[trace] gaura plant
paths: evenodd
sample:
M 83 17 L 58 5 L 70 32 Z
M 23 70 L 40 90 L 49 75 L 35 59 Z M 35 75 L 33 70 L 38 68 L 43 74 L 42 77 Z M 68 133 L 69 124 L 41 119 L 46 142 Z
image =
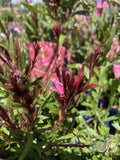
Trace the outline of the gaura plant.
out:
M 45 128 L 48 122 L 47 121 L 41 122 L 41 116 L 45 116 L 44 108 L 42 108 L 45 104 L 49 103 L 49 99 L 50 97 L 45 100 L 42 105 L 38 97 L 44 96 L 42 85 L 42 77 L 36 78 L 36 80 L 32 82 L 31 76 L 31 72 L 36 62 L 36 58 L 38 55 L 40 50 L 40 46 L 38 42 L 34 42 L 34 51 L 35 51 L 33 59 L 28 61 L 28 62 L 24 69 L 20 70 L 22 59 L 18 45 L 16 45 L 15 52 L 15 62 L 12 58 L 8 51 L 5 47 L 1 46 L 0 47 L 2 51 L 2 55 L 0 57 L 1 62 L 5 67 L 1 66 L 1 70 L 0 75 L 1 86 L 8 95 L 7 97 L 8 104 L 0 104 L 0 110 L 1 130 L 3 134 L 2 142 L 6 141 L 5 144 L 10 147 L 6 152 L 3 144 L 2 143 L 3 149 L 3 156 L 5 153 L 9 154 L 13 148 L 17 151 L 22 147 L 23 149 L 14 157 L 19 157 L 20 155 L 25 158 L 28 153 L 26 150 L 26 145 L 29 151 L 32 149 L 32 145 L 34 144 L 41 143 L 39 144 L 42 148 L 43 155 L 42 152 L 43 158 L 49 150 L 53 147 L 61 145 L 66 146 L 64 142 L 60 143 L 60 144 L 56 142 L 55 138 L 61 135 L 60 128 L 64 127 L 64 121 L 67 116 L 75 105 L 79 97 L 76 97 L 81 93 L 92 88 L 99 87 L 99 84 L 90 84 L 91 77 L 95 73 L 94 68 L 101 54 L 101 50 L 99 49 L 95 50 L 94 54 L 91 54 L 90 61 L 90 67 L 89 78 L 87 82 L 84 79 L 84 70 L 85 64 L 82 64 L 82 67 L 78 75 L 77 80 L 75 76 L 75 71 L 72 71 L 72 75 L 67 67 L 63 66 L 62 70 L 56 67 L 56 74 L 55 72 L 57 78 L 52 80 L 51 82 L 54 86 L 50 94 L 57 92 L 59 96 L 52 97 L 52 101 L 56 102 L 59 107 L 59 116 L 56 124 L 54 124 L 48 128 Z M 46 135 L 49 129 L 51 137 L 45 140 L 46 137 L 41 136 L 40 130 L 44 130 Z M 67 144 L 67 146 L 74 146 L 74 144 Z M 56 118 L 51 120 L 56 122 Z M 80 145 L 79 145 L 76 147 L 85 147 Z M 31 148 L 27 146 L 30 143 Z M 13 143 L 16 146 L 12 148 Z M 60 56 L 57 56 L 56 61 L 57 63 L 57 58 Z M 5 133 L 7 129 L 7 134 Z M 70 133 L 68 131 L 66 134 Z M 49 72 L 48 65 L 47 67 Z
M 10 44 L 7 49 L 2 45 L 1 48 L 2 52 L 0 56 L 0 82 L 1 80 L 0 92 L 6 93 L 2 98 L 0 106 L 0 158 L 19 159 L 19 160 L 26 159 L 62 159 L 79 159 L 76 153 L 78 148 L 80 154 L 80 150 L 82 154 L 86 153 L 80 149 L 84 147 L 88 152 L 87 147 L 91 147 L 89 151 L 92 157 L 91 146 L 94 139 L 91 135 L 90 137 L 91 141 L 87 141 L 88 135 L 84 133 L 84 129 L 79 132 L 78 139 L 84 136 L 84 142 L 80 141 L 79 144 L 75 144 L 74 132 L 77 132 L 77 129 L 73 131 L 73 126 L 77 113 L 76 114 L 77 102 L 82 98 L 83 94 L 82 93 L 88 90 L 99 86 L 96 82 L 90 83 L 94 74 L 96 73 L 95 67 L 101 54 L 101 49 L 93 49 L 101 46 L 106 47 L 104 54 L 100 58 L 105 57 L 112 43 L 111 42 L 116 32 L 112 32 L 109 47 L 103 44 L 109 38 L 111 21 L 107 21 L 107 27 L 102 19 L 103 18 L 102 14 L 106 7 L 102 7 L 102 11 L 100 17 L 96 17 L 95 22 L 93 21 L 91 17 L 87 17 L 89 6 L 87 2 L 83 2 L 68 0 L 58 0 L 51 1 L 45 0 L 47 12 L 43 12 L 44 9 L 40 10 L 37 10 L 33 7 L 25 4 L 33 14 L 31 19 L 28 18 L 33 25 L 28 25 L 27 21 L 25 18 L 26 29 L 24 33 L 30 42 L 29 49 L 24 51 L 24 56 L 21 52 L 19 45 L 16 41 L 13 41 L 14 55 L 9 49 Z M 78 76 L 75 71 L 71 71 L 66 61 L 70 61 L 68 48 L 73 44 L 73 54 L 82 47 L 86 53 L 79 52 L 82 56 L 86 56 L 84 62 L 89 61 L 89 74 L 87 78 L 85 76 L 85 68 L 88 63 L 83 63 Z M 74 24 L 70 19 L 76 15 L 81 16 L 81 13 L 85 15 L 79 23 Z M 54 30 L 52 29 L 52 33 L 55 32 L 56 35 L 55 40 L 51 34 L 46 35 L 46 29 L 49 25 L 53 26 L 54 23 Z M 60 47 L 60 37 L 67 37 L 63 42 L 64 47 Z M 100 133 L 106 134 L 105 129 L 105 123 L 99 130 Z M 84 38 L 86 31 L 82 26 L 87 26 L 89 32 L 88 36 Z M 93 22 L 98 32 L 98 37 L 96 30 L 94 31 L 91 25 L 90 29 L 90 23 Z M 91 47 L 94 52 L 90 57 L 90 62 L 89 59 L 89 53 L 91 53 Z M 100 23 L 97 22 L 101 22 L 101 25 L 106 27 L 101 27 L 101 33 L 99 25 L 95 25 Z M 44 15 L 41 19 L 37 17 L 37 13 L 41 13 L 40 17 Z M 83 6 L 82 10 L 76 10 L 80 5 Z M 97 115 L 96 110 L 94 110 L 94 103 L 92 105 L 95 115 Z M 96 141 L 94 143 L 98 142 L 98 133 L 100 140 L 100 135 L 98 132 Z M 104 36 L 102 39 L 99 38 L 102 32 Z M 7 41 L 10 43 L 9 36 L 7 33 Z M 38 32 L 46 38 L 38 36 Z M 47 41 L 37 42 L 38 39 Z M 99 112 L 99 118 L 103 112 Z M 44 16 L 48 16 L 47 21 Z M 93 129 L 89 128 L 91 133 Z M 94 97 L 93 101 L 98 98 Z M 86 24 L 82 24 L 84 20 Z M 74 150 L 70 149 L 74 146 Z M 27 57 L 25 62 L 24 57 Z M 104 79 L 102 74 L 101 79 Z M 39 27 L 39 20 L 41 24 Z M 80 34 L 78 37 L 76 33 Z M 80 121 L 82 126 L 84 124 Z M 71 37 L 68 36 L 72 33 Z M 85 13 L 83 9 L 86 9 Z M 31 34 L 30 30 L 32 31 L 32 36 Z M 74 35 L 75 39 L 72 39 Z M 104 130 L 101 129 L 103 126 Z M 41 29 L 41 31 L 37 29 Z

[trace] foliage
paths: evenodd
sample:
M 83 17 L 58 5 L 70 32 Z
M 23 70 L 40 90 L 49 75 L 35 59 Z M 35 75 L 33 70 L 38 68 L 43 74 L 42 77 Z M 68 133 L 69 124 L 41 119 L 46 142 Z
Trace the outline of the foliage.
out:
M 120 148 L 119 144 L 120 140 L 119 130 L 120 116 L 119 110 L 120 102 L 119 96 L 120 96 L 120 47 L 119 2 L 115 1 L 95 2 L 79 0 L 71 1 L 73 0 L 44 0 L 43 3 L 34 6 L 24 2 L 21 4 L 25 7 L 18 5 L 20 8 L 19 16 L 15 16 L 15 12 L 12 4 L 10 4 L 13 20 L 12 24 L 6 19 L 7 15 L 6 12 L 0 21 L 0 29 L 1 33 L 0 42 L 0 158 L 8 160 L 34 160 L 57 159 L 63 160 L 74 159 L 89 159 L 98 160 L 96 159 L 117 160 L 120 156 Z M 13 28 L 8 28 L 10 24 Z
M 7 7 L 9 4 L 10 0 L 0 0 L 0 5 L 4 7 Z

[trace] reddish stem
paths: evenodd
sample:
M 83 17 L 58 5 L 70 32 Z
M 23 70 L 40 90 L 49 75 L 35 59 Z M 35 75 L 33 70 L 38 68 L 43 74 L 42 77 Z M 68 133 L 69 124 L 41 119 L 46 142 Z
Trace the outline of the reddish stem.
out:
M 54 147 L 79 147 L 83 148 L 86 147 L 90 147 L 90 145 L 84 145 L 72 144 L 53 144 L 52 143 L 51 148 Z

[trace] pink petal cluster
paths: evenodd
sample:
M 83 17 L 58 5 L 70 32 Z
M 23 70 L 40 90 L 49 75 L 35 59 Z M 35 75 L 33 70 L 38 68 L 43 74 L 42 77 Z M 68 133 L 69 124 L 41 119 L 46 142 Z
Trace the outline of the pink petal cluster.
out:
M 106 8 L 110 6 L 108 4 L 105 0 L 104 2 L 98 1 L 97 4 L 97 8 L 102 9 L 104 9 L 106 6 Z
M 113 66 L 114 71 L 115 79 L 119 79 L 120 77 L 120 65 L 115 65 L 117 64 L 113 65 Z
M 115 56 L 120 53 L 120 44 L 118 38 L 119 40 L 118 35 L 116 35 L 113 39 L 113 45 L 111 46 L 111 50 L 107 53 L 106 57 L 111 57 L 109 58 L 110 62 L 112 62 L 116 60 Z M 120 65 L 115 65 L 117 64 L 113 65 L 113 69 L 115 77 L 115 79 L 116 79 L 120 78 Z
M 25 29 L 16 22 L 14 20 L 12 23 L 14 28 L 14 32 L 15 31 L 19 34 L 26 32 L 25 31 Z
M 113 39 L 113 45 L 111 46 L 111 50 L 107 53 L 106 57 L 109 57 L 110 55 L 110 60 L 109 58 L 110 62 L 113 62 L 115 59 L 115 55 L 119 53 L 120 51 L 120 45 L 118 39 L 118 35 L 116 35 Z
M 56 90 L 53 91 L 56 91 L 58 94 L 59 92 L 59 94 L 62 99 L 65 95 L 64 90 L 63 83 L 59 82 L 58 80 L 54 80 L 53 83 L 55 84 Z
M 44 76 L 44 77 L 43 81 L 45 85 L 47 83 L 46 78 L 50 76 L 49 80 L 50 79 L 52 82 L 57 77 L 55 73 L 55 69 L 56 67 L 61 68 L 62 68 L 62 67 L 64 63 L 64 59 L 65 57 L 63 56 L 67 56 L 67 60 L 70 61 L 70 56 L 69 51 L 67 51 L 67 55 L 65 55 L 66 51 L 67 50 L 63 47 L 60 47 L 57 59 L 57 64 L 55 59 L 54 58 L 51 64 L 50 64 L 52 57 L 53 59 L 53 57 L 56 46 L 56 44 L 51 42 L 46 42 L 42 41 L 37 43 L 40 45 L 40 50 L 36 58 L 36 63 L 35 61 L 34 67 L 31 72 L 31 77 L 33 82 L 36 78 L 37 77 Z M 34 46 L 34 42 L 29 44 L 29 50 L 31 61 L 34 61 L 35 53 Z M 50 63 L 49 71 L 48 72 L 47 74 L 46 70 L 49 65 Z
M 101 17 L 101 13 L 98 9 L 96 12 L 95 10 L 95 14 L 100 17 Z
M 94 12 L 96 13 L 95 14 L 99 16 L 100 18 L 102 15 L 102 10 L 103 12 L 104 8 L 108 8 L 109 6 L 107 2 L 105 1 L 103 2 L 99 1 L 98 0 L 97 5 L 98 10 Z

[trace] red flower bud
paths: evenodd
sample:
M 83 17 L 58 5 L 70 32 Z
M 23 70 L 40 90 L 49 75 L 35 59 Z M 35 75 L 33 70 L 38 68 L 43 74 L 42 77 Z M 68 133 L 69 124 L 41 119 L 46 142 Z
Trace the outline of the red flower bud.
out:
M 60 24 L 58 25 L 54 25 L 53 28 L 54 26 L 54 30 L 58 38 L 59 38 L 60 34 L 62 33 L 62 29 Z

